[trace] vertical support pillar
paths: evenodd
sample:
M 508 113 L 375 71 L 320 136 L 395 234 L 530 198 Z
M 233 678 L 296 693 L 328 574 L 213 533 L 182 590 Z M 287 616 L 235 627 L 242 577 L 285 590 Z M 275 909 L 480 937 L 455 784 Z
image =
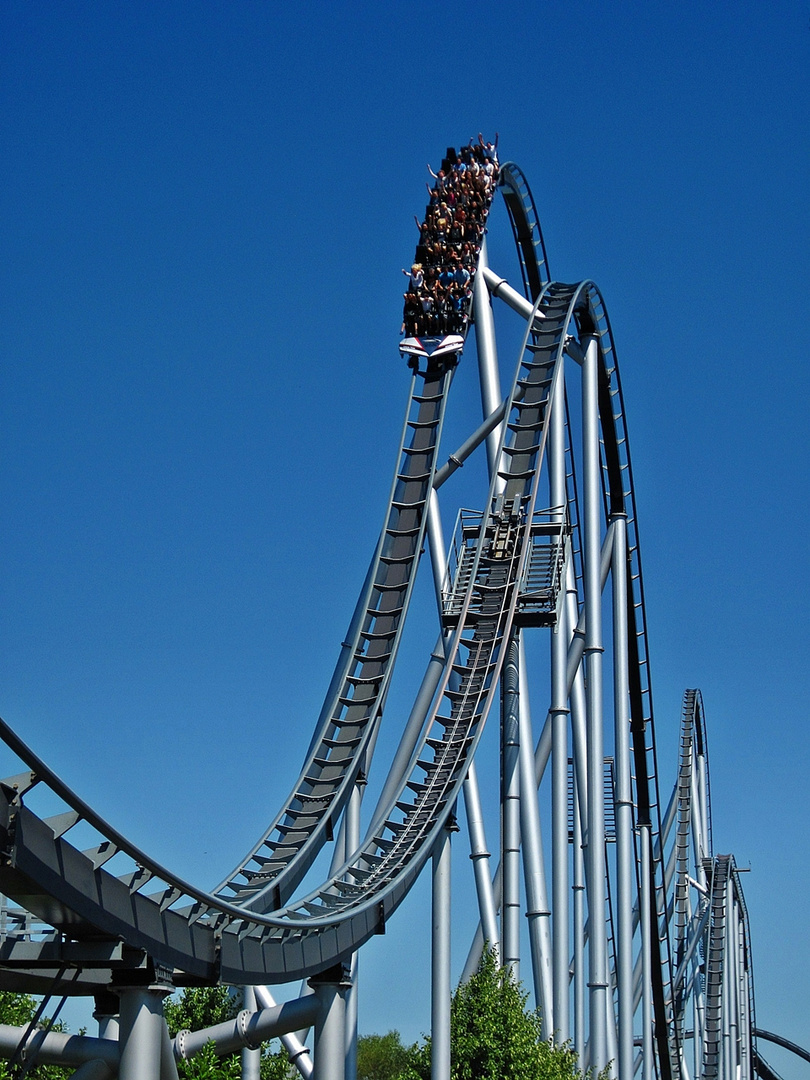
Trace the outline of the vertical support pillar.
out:
M 723 1070 L 724 1080 L 736 1080 L 736 1023 L 735 944 L 733 938 L 733 918 L 732 879 L 729 873 L 725 888 L 724 958 L 722 984 L 722 1014 Z
M 431 562 L 433 579 L 438 611 L 441 616 L 443 602 L 442 597 L 443 580 L 447 559 L 441 517 L 438 494 L 435 489 L 431 489 L 428 497 L 427 520 L 426 530 Z
M 260 1080 L 261 1049 L 244 1046 L 241 1052 L 241 1070 L 242 1080 Z M 257 1007 L 256 993 L 252 986 L 244 986 L 243 991 L 243 1008 L 252 1013 L 256 1011 Z
M 355 1080 L 357 1069 L 358 974 L 359 956 L 356 952 L 350 959 L 350 983 L 345 995 L 346 1043 L 346 1051 L 345 1074 L 346 1080 Z M 346 851 L 347 857 L 356 850 L 360 842 L 360 812 L 362 797 L 362 788 L 365 784 L 365 779 L 360 777 L 354 786 L 346 812 Z
M 588 782 L 588 809 L 586 858 L 589 907 L 589 989 L 590 1065 L 597 1074 L 608 1065 L 607 1027 L 608 987 L 607 944 L 605 918 L 605 871 L 604 791 L 603 786 L 604 764 L 601 580 L 600 573 L 601 549 L 601 470 L 599 432 L 598 372 L 599 356 L 597 338 L 588 339 L 583 366 L 582 388 L 584 509 L 583 536 L 586 627 L 585 640 Z
M 541 1014 L 543 1039 L 551 1038 L 555 1030 L 552 977 L 552 952 L 549 908 L 540 817 L 535 776 L 532 724 L 523 641 L 519 642 L 519 707 L 520 825 L 528 924 L 535 1000 Z
M 116 988 L 120 1001 L 120 1051 L 119 1080 L 154 1080 L 161 1075 L 162 1054 L 165 1026 L 163 1011 L 163 1001 L 173 988 L 169 983 L 160 981 L 148 986 L 123 986 Z
M 120 1001 L 117 994 L 109 990 L 99 992 L 95 995 L 93 1016 L 98 1025 L 98 1037 L 118 1041 L 120 1033 L 119 1018 Z
M 497 351 L 491 298 L 484 280 L 483 270 L 487 265 L 486 237 L 481 244 L 478 271 L 473 280 L 473 312 L 479 368 L 479 377 L 484 418 L 490 416 L 501 403 L 501 399 Z M 500 424 L 487 436 L 486 443 L 489 476 L 493 475 L 497 467 L 497 457 L 504 424 Z
M 552 840 L 553 1030 L 549 1032 L 558 1044 L 564 1044 L 570 1037 L 569 943 L 570 939 L 568 898 L 569 876 L 568 797 L 568 717 L 567 661 L 569 636 L 567 591 L 569 567 L 566 565 L 566 596 L 558 606 L 558 620 L 551 633 L 551 678 Z M 551 409 L 549 454 L 550 470 L 550 500 L 555 513 L 559 510 L 559 522 L 564 525 L 567 496 L 565 448 L 564 370 L 562 365 L 557 377 Z
M 633 892 L 635 861 L 633 846 L 633 811 L 630 742 L 627 594 L 627 524 L 625 515 L 615 515 L 612 556 L 613 602 L 614 713 L 616 857 L 617 865 L 617 901 L 616 905 L 618 1020 L 618 1045 L 617 1070 L 619 1078 L 632 1077 L 634 1053 L 633 1038 Z
M 338 964 L 308 981 L 318 999 L 320 1007 L 314 1034 L 314 1080 L 345 1080 L 345 996 L 350 984 L 349 971 L 346 965 Z
M 450 1020 L 451 998 L 450 935 L 451 919 L 451 832 L 455 827 L 454 822 L 448 824 L 439 839 L 433 854 L 432 903 L 431 1067 L 431 1080 L 450 1080 Z
M 580 1062 L 584 1064 L 586 1043 L 585 1030 L 585 986 L 586 982 L 584 934 L 585 924 L 585 878 L 582 818 L 577 788 L 583 782 L 575 770 L 574 777 L 574 798 L 573 815 L 574 819 L 573 856 L 573 943 L 574 969 L 574 1048 Z
M 640 908 L 642 963 L 642 1080 L 652 1080 L 654 1071 L 653 1050 L 652 989 L 652 969 L 651 884 L 651 834 L 649 822 L 639 823 L 638 834 L 641 851 L 641 887 L 639 900 Z
M 475 761 L 471 761 L 463 786 L 463 793 L 470 845 L 470 859 L 472 860 L 483 940 L 488 948 L 493 949 L 500 960 L 500 941 L 493 887 L 489 869 L 490 853 L 487 848 Z
M 503 880 L 502 904 L 501 908 L 503 964 L 519 982 L 520 944 L 520 811 L 519 768 L 519 647 L 517 635 L 514 631 L 508 643 L 501 679 L 502 690 L 501 715 L 501 837 Z

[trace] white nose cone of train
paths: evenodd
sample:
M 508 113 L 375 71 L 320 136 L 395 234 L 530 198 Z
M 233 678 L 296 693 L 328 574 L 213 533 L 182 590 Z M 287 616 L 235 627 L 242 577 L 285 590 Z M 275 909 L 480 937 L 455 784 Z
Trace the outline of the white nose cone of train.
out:
M 440 337 L 429 337 L 423 338 L 409 337 L 402 340 L 399 347 L 401 353 L 419 357 L 437 359 L 459 352 L 463 349 L 464 343 L 463 336 L 456 334 L 451 334 Z

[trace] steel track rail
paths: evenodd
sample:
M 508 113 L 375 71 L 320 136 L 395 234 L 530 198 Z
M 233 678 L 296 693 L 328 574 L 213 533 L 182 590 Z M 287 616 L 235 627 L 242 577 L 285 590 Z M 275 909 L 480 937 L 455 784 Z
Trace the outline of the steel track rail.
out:
M 331 838 L 357 777 L 374 733 L 390 681 L 424 541 L 427 502 L 432 486 L 452 369 L 445 367 L 414 375 L 392 487 L 381 536 L 358 607 L 358 615 L 343 647 L 332 689 L 321 712 L 321 719 L 296 784 L 274 820 L 251 851 L 213 892 L 215 896 L 259 912 L 280 907 L 301 880 L 326 841 Z
M 385 686 L 379 670 L 388 662 L 368 651 L 376 619 L 360 653 L 352 650 L 351 690 L 343 694 L 350 735 L 326 715 L 313 742 L 325 750 L 313 773 L 302 771 L 303 794 L 313 799 L 330 790 L 317 823 L 307 826 L 294 796 L 273 824 L 301 826 L 279 831 L 264 852 L 264 837 L 215 895 L 192 887 L 151 860 L 100 819 L 12 735 L 9 744 L 36 775 L 4 785 L 4 854 L 0 887 L 69 936 L 118 936 L 162 962 L 200 978 L 242 982 L 294 977 L 331 966 L 384 926 L 385 920 L 405 896 L 451 811 L 491 703 L 517 598 L 514 581 L 527 547 L 515 521 L 506 524 L 519 555 L 495 567 L 481 549 L 429 730 L 395 806 L 369 840 L 327 885 L 290 908 L 267 916 L 258 909 L 279 900 L 272 887 L 288 865 L 289 888 L 315 847 L 314 832 L 324 839 L 354 775 L 346 761 L 360 761 L 359 720 L 369 729 L 382 698 L 358 687 Z M 531 195 L 517 167 L 503 166 L 504 185 L 527 291 L 534 299 L 543 296 L 547 318 L 540 331 L 531 330 L 532 360 L 521 362 L 508 427 L 511 436 L 503 476 L 506 497 L 524 525 L 533 506 L 553 372 L 574 317 L 581 334 L 596 332 L 600 342 L 600 407 L 603 435 L 606 502 L 610 513 L 627 513 L 632 587 L 629 606 L 635 673 L 630 676 L 638 807 L 660 823 L 643 595 L 633 490 L 621 392 L 609 324 L 601 297 L 590 281 L 576 286 L 546 286 L 547 268 L 540 230 L 524 228 L 537 220 Z M 22 797 L 32 781 L 44 781 L 70 808 L 58 821 L 44 822 L 23 805 Z M 62 836 L 80 819 L 102 834 L 101 844 L 86 854 L 75 849 Z M 106 860 L 123 853 L 138 865 L 120 878 L 104 868 Z M 428 486 L 427 476 L 400 467 L 397 483 Z M 668 955 L 662 954 L 657 970 L 661 1003 L 668 977 Z M 495 507 L 490 501 L 488 529 L 504 524 Z M 658 1030 L 666 1030 L 666 1015 L 657 1002 Z M 159 889 L 149 895 L 144 889 L 151 880 Z M 380 614 L 394 618 L 390 610 L 380 602 Z M 389 582 L 404 595 L 403 580 Z M 414 510 L 403 497 L 399 511 Z
M 445 737 L 421 744 L 434 752 L 418 766 L 430 777 L 405 812 L 409 825 L 386 818 L 386 829 L 395 828 L 402 841 L 374 837 L 377 853 L 365 851 L 354 869 L 371 873 L 384 862 L 388 872 L 378 871 L 371 883 L 361 885 L 365 903 L 342 904 L 339 914 L 332 896 L 351 893 L 345 882 L 320 890 L 331 910 L 325 918 L 309 913 L 309 927 L 292 929 L 291 920 L 251 912 L 188 885 L 155 864 L 104 823 L 7 730 L 13 749 L 72 807 L 52 830 L 22 805 L 20 786 L 6 785 L 8 859 L 0 877 L 2 889 L 62 929 L 77 935 L 100 932 L 122 936 L 160 961 L 209 978 L 215 965 L 225 980 L 266 979 L 269 974 L 289 978 L 328 966 L 357 948 L 401 900 L 430 852 L 432 839 L 449 812 L 494 693 L 501 659 L 500 645 L 511 624 L 517 599 L 515 558 L 525 561 L 529 545 L 516 535 L 515 557 L 496 566 L 481 561 L 473 577 L 464 616 L 459 623 L 442 693 L 449 700 L 449 717 L 434 710 L 434 723 L 444 728 Z M 507 500 L 530 522 L 536 493 L 537 469 L 532 466 L 544 443 L 545 415 L 551 388 L 553 367 L 563 352 L 563 329 L 571 320 L 569 287 L 548 300 L 549 312 L 540 332 L 532 335 L 530 361 L 522 364 L 515 381 L 516 402 L 507 429 L 512 435 L 501 471 Z M 105 834 L 105 840 L 89 856 L 74 850 L 61 835 L 80 818 Z M 139 869 L 120 880 L 104 870 L 103 861 L 121 851 L 138 861 Z M 142 887 L 153 878 L 164 884 L 158 892 L 147 896 Z M 459 689 L 448 689 L 450 671 L 460 677 Z
M 728 909 L 728 885 L 734 858 L 730 856 L 719 856 L 713 860 L 711 883 L 711 911 L 708 929 L 708 941 L 706 961 L 705 1010 L 705 1028 L 703 1054 L 703 1080 L 718 1080 L 722 1052 L 723 986 L 726 964 L 728 960 L 726 948 Z
M 700 690 L 690 689 L 685 692 L 682 705 L 678 776 L 676 782 L 677 808 L 675 842 L 675 892 L 673 916 L 674 932 L 674 961 L 676 970 L 680 970 L 691 943 L 689 931 L 694 922 L 690 902 L 690 846 L 693 841 L 693 796 L 696 778 L 696 759 L 705 754 L 706 741 L 703 729 L 703 707 Z M 683 1026 L 686 983 L 685 979 L 674 991 L 674 1023 L 678 1025 L 679 1039 L 683 1042 Z M 700 850 L 695 852 L 695 862 L 700 868 L 705 858 L 711 858 L 711 850 Z M 694 914 L 700 916 L 700 910 Z
M 591 284 L 589 296 L 590 329 L 598 336 L 600 353 L 599 405 L 601 421 L 605 511 L 608 521 L 615 514 L 625 514 L 627 523 L 628 571 L 628 628 L 631 743 L 634 767 L 637 822 L 649 824 L 651 832 L 651 923 L 656 927 L 667 911 L 665 871 L 663 856 L 661 804 L 656 746 L 643 580 L 634 485 L 621 382 L 609 317 L 598 289 Z M 680 1050 L 672 1019 L 672 961 L 669 934 L 662 934 L 652 963 L 653 1001 L 659 1070 L 663 1080 L 672 1080 L 680 1074 Z M 642 862 L 637 850 L 636 866 Z

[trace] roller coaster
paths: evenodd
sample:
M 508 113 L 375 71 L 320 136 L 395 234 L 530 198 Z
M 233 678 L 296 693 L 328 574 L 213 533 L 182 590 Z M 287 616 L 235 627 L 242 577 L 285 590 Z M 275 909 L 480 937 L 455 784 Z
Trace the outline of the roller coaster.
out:
M 243 1048 L 244 1071 L 256 1076 L 255 1047 L 278 1035 L 305 1079 L 344 1080 L 356 1072 L 357 953 L 373 935 L 380 935 L 429 863 L 432 895 L 431 1027 L 433 1080 L 449 1079 L 450 941 L 450 843 L 459 821 L 466 822 L 479 921 L 463 977 L 470 977 L 486 944 L 517 975 L 525 924 L 534 996 L 548 1039 L 573 1045 L 583 1066 L 628 1080 L 745 1080 L 776 1075 L 758 1051 L 758 1038 L 774 1038 L 756 1027 L 748 914 L 734 857 L 714 854 L 706 722 L 699 690 L 684 693 L 675 784 L 667 798 L 659 772 L 637 515 L 623 397 L 612 331 L 602 295 L 594 282 L 563 283 L 552 280 L 533 196 L 518 166 L 468 148 L 448 151 L 431 197 L 415 261 L 431 280 L 468 257 L 452 318 L 437 314 L 420 276 L 407 309 L 400 348 L 410 385 L 382 529 L 299 775 L 266 830 L 226 878 L 210 891 L 193 885 L 157 863 L 96 813 L 2 720 L 5 778 L 0 784 L 0 988 L 52 997 L 94 996 L 98 1036 L 0 1026 L 0 1054 L 16 1063 L 55 1062 L 75 1068 L 77 1077 L 176 1080 L 177 1063 L 213 1041 L 220 1054 Z M 404 724 L 386 707 L 421 564 L 429 565 L 436 602 L 435 644 Z M 221 985 L 244 988 L 245 1008 L 233 1022 L 169 1039 L 162 1001 L 176 987 Z M 449 453 L 440 445 L 452 388 L 472 328 L 484 416 L 468 424 L 469 436 Z M 491 714 L 500 730 L 499 865 L 492 869 L 475 756 Z M 451 221 L 462 172 L 481 172 L 492 161 L 467 246 L 436 243 L 437 204 Z M 478 451 L 486 457 L 489 485 L 478 510 L 462 508 L 447 543 L 439 506 L 460 467 Z M 488 266 L 487 233 L 492 198 L 503 198 L 517 253 L 515 284 Z M 373 809 L 362 805 L 383 718 L 399 741 Z M 522 340 L 502 391 L 498 325 L 506 319 Z M 271 987 L 304 979 L 301 996 L 278 1006 Z M 546 638 L 548 663 L 529 662 L 527 638 Z M 543 705 L 542 724 L 532 722 L 531 703 Z

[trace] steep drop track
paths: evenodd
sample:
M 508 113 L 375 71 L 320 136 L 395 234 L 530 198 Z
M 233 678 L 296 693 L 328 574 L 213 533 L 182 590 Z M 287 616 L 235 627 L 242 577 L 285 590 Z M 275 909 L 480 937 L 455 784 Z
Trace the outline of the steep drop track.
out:
M 630 711 L 636 824 L 650 827 L 650 920 L 655 928 L 651 975 L 659 1076 L 681 1076 L 685 966 L 697 954 L 692 938 L 705 913 L 707 1037 L 713 1047 L 722 1034 L 716 1012 L 724 984 L 711 965 L 716 956 L 723 967 L 726 906 L 734 863 L 711 861 L 710 819 L 702 820 L 704 843 L 695 869 L 688 860 L 693 826 L 691 801 L 707 779 L 702 703 L 694 691 L 685 703 L 676 805 L 662 821 L 637 518 L 622 394 L 610 321 L 599 290 L 592 282 L 551 283 L 539 220 L 530 190 L 517 165 L 501 165 L 498 180 L 512 227 L 528 306 L 525 335 L 507 397 L 496 471 L 452 601 L 443 670 L 410 762 L 358 845 L 320 886 L 297 900 L 293 895 L 326 843 L 334 838 L 357 780 L 368 771 L 426 538 L 428 504 L 440 464 L 440 438 L 457 356 L 413 364 L 405 417 L 380 537 L 300 774 L 269 827 L 227 878 L 210 892 L 191 885 L 152 860 L 96 814 L 0 720 L 0 736 L 23 768 L 0 784 L 0 891 L 55 929 L 52 934 L 6 933 L 0 957 L 0 985 L 35 990 L 47 978 L 61 991 L 86 992 L 105 988 L 114 969 L 153 963 L 169 969 L 176 983 L 273 983 L 311 975 L 348 959 L 372 934 L 381 932 L 430 856 L 455 804 L 496 696 L 510 632 L 517 625 L 532 554 L 532 533 L 539 510 L 550 411 L 568 343 L 596 339 L 599 355 L 599 404 L 605 521 L 622 514 L 627 520 Z M 699 876 L 704 862 L 711 865 L 699 883 L 712 899 L 693 912 L 685 883 L 691 870 Z M 37 789 L 47 789 L 63 810 L 46 820 L 34 811 Z M 677 822 L 672 860 L 676 883 L 673 905 L 665 857 L 668 823 Z M 578 518 L 573 470 L 569 474 L 574 532 Z M 715 1050 L 708 1050 L 704 1066 L 712 1072 Z

